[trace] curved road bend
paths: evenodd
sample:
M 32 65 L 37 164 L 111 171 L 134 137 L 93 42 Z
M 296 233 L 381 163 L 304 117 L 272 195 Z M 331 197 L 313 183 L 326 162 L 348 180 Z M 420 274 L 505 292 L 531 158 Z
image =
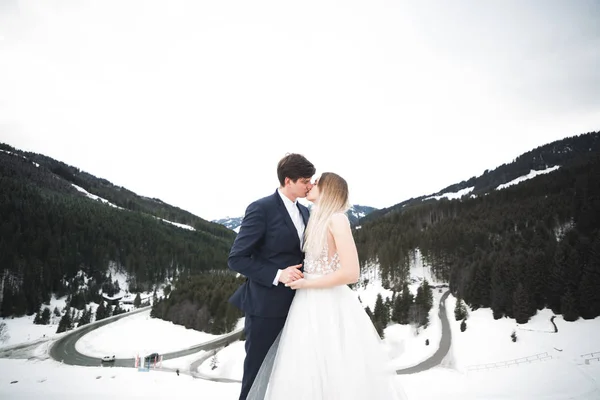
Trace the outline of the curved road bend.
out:
M 86 334 L 93 330 L 127 316 L 150 309 L 145 308 L 126 313 L 88 325 L 86 325 L 66 335 L 54 343 L 50 350 L 50 356 L 57 361 L 61 361 L 68 365 L 89 366 L 98 366 L 102 364 L 100 358 L 92 357 L 80 353 L 76 350 L 75 343 Z M 193 354 L 202 350 L 209 351 L 221 347 L 238 340 L 242 336 L 243 328 L 210 341 L 193 346 L 185 349 L 163 354 L 163 361 Z M 121 367 L 135 367 L 135 362 L 134 358 L 127 358 L 125 359 L 117 359 L 109 364 Z M 141 357 L 146 356 L 142 354 Z
M 99 366 L 101 363 L 101 359 L 84 355 L 78 352 L 75 346 L 76 342 L 86 334 L 96 329 L 109 324 L 123 318 L 148 310 L 152 307 L 148 306 L 132 311 L 121 314 L 85 325 L 67 334 L 55 342 L 50 349 L 49 356 L 55 360 L 69 365 L 90 366 Z M 114 364 L 120 366 L 134 366 L 134 358 L 125 360 L 116 360 Z
M 414 366 L 397 370 L 396 372 L 398 375 L 405 374 L 411 374 L 424 371 L 434 367 L 440 364 L 449 351 L 451 343 L 451 334 L 450 325 L 447 317 L 445 304 L 446 300 L 450 293 L 449 289 L 443 295 L 440 300 L 439 312 L 438 315 L 442 324 L 442 333 L 438 349 L 431 357 Z
M 34 349 L 44 343 L 47 343 L 53 346 L 54 344 L 65 340 L 72 335 L 80 333 L 79 336 L 80 337 L 96 328 L 107 324 L 130 315 L 148 310 L 151 307 L 145 307 L 137 310 L 114 316 L 108 318 L 100 321 L 96 321 L 65 334 L 59 339 L 55 339 L 49 336 L 49 337 L 40 338 L 31 342 L 21 343 L 15 345 L 0 349 L 0 358 L 41 358 L 30 355 Z M 56 357 L 51 354 L 48 355 L 58 361 L 62 361 L 62 359 L 57 353 Z
M 431 357 L 414 366 L 397 370 L 397 375 L 418 373 L 434 367 L 440 364 L 449 351 L 451 343 L 451 330 L 446 311 L 445 303 L 450 293 L 449 290 L 444 293 L 440 299 L 440 303 L 438 315 L 442 324 L 442 332 L 438 349 L 436 351 Z M 196 372 L 199 366 L 208 359 L 212 357 L 212 353 L 208 352 L 191 364 L 189 372 L 193 377 L 222 382 L 240 382 L 242 381 L 226 378 L 215 378 Z
M 50 356 L 54 359 L 71 365 L 88 366 L 98 366 L 102 364 L 100 359 L 84 355 L 78 352 L 75 347 L 75 343 L 82 337 L 93 330 L 135 313 L 146 311 L 148 307 L 126 313 L 86 325 L 66 335 L 54 343 L 50 350 Z M 396 374 L 410 374 L 424 371 L 440 364 L 449 351 L 451 342 L 451 333 L 449 323 L 446 315 L 445 302 L 450 293 L 448 290 L 440 299 L 439 317 L 442 323 L 442 333 L 438 349 L 431 357 L 414 366 L 397 370 Z M 163 354 L 163 361 L 189 355 L 202 351 L 208 352 L 199 359 L 190 366 L 190 374 L 199 375 L 193 371 L 211 355 L 209 351 L 221 348 L 240 339 L 243 333 L 243 328 L 207 342 L 181 350 Z M 134 367 L 136 361 L 132 358 L 126 359 L 116 359 L 111 365 L 122 367 Z M 236 381 L 224 378 L 213 378 L 206 376 L 197 376 L 201 378 L 226 382 Z

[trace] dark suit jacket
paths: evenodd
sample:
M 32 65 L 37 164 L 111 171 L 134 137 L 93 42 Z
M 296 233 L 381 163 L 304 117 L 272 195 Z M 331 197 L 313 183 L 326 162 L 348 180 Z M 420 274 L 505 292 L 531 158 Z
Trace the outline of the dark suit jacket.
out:
M 286 317 L 294 295 L 294 291 L 280 283 L 276 287 L 273 283 L 278 270 L 303 263 L 304 255 L 300 247 L 300 243 L 297 231 L 277 190 L 273 195 L 257 200 L 248 206 L 239 231 L 230 252 L 228 262 L 229 268 L 247 277 L 247 281 L 232 295 L 229 301 L 247 314 L 257 316 L 269 318 L 279 318 Z M 297 204 L 306 227 L 308 223 L 309 210 L 298 202 Z

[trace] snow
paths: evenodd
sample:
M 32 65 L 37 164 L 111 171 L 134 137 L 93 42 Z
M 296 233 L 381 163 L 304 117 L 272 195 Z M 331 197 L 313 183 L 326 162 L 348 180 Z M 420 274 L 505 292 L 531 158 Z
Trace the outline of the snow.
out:
M 122 209 L 124 208 L 122 208 L 117 206 L 107 200 L 96 195 L 90 193 L 81 187 L 74 184 L 71 184 L 72 186 L 87 197 L 93 200 L 98 200 L 103 203 L 115 208 Z
M 474 187 L 470 187 L 457 191 L 459 192 L 452 192 L 444 193 L 440 195 L 428 197 L 422 200 L 426 200 L 433 199 L 439 200 L 442 198 L 446 198 L 450 200 L 455 199 L 459 199 L 463 196 L 473 191 Z
M 206 376 L 213 377 L 228 377 L 226 378 L 241 380 L 243 373 L 243 365 L 245 350 L 244 348 L 245 342 L 239 341 L 224 348 L 216 354 L 216 368 L 212 369 L 212 356 L 208 358 L 205 362 L 201 364 L 197 371 Z
M 81 353 L 93 357 L 100 358 L 105 355 L 114 355 L 118 358 L 133 358 L 137 355 L 143 356 L 155 352 L 161 354 L 178 350 L 214 339 L 217 336 L 190 329 L 163 320 L 150 317 L 150 309 L 119 320 L 95 330 L 86 335 L 76 343 L 76 349 Z
M 526 324 L 520 325 L 512 318 L 502 318 L 494 321 L 491 309 L 479 309 L 474 311 L 469 310 L 466 332 L 460 332 L 460 321 L 455 321 L 453 314 L 450 320 L 453 337 L 454 362 L 457 368 L 468 370 L 481 364 L 500 363 L 525 357 L 546 354 L 549 358 L 537 362 L 541 363 L 550 360 L 565 360 L 574 364 L 583 364 L 585 359 L 582 355 L 600 351 L 600 337 L 598 333 L 600 326 L 600 317 L 593 320 L 580 320 L 574 323 L 567 322 L 558 314 L 554 320 L 558 330 L 556 334 L 550 319 L 555 315 L 552 311 L 547 309 L 539 310 L 535 316 Z M 453 311 L 457 300 L 450 295 L 446 306 L 449 312 Z M 517 341 L 513 343 L 510 336 L 513 331 L 517 334 Z
M 12 152 L 5 150 L 0 149 L 0 151 L 14 156 L 20 157 L 28 161 L 30 161 L 25 157 Z M 31 161 L 32 164 L 39 168 L 41 166 L 38 163 Z M 0 39 L 1 41 L 1 36 Z
M 0 369 L 2 376 L 0 383 L 0 399 L 36 399 L 55 400 L 74 399 L 99 400 L 113 399 L 118 400 L 135 398 L 158 399 L 172 398 L 183 399 L 195 399 L 199 398 L 221 400 L 238 398 L 240 385 L 214 382 L 196 379 L 186 374 L 177 375 L 171 371 L 167 372 L 154 371 L 140 372 L 133 368 L 103 367 L 80 367 L 65 365 L 51 360 L 41 361 L 9 360 L 0 359 Z
M 6 347 L 21 343 L 25 343 L 32 342 L 47 338 L 54 335 L 57 329 L 61 317 L 56 317 L 53 312 L 55 307 L 62 311 L 66 303 L 66 297 L 57 299 L 53 296 L 50 301 L 50 305 L 42 304 L 41 310 L 47 307 L 51 312 L 51 320 L 49 325 L 37 325 L 32 323 L 36 315 L 11 318 L 0 319 L 0 322 L 6 323 L 9 338 L 6 342 L 0 343 L 0 347 Z
M 71 184 L 72 186 L 92 200 L 98 200 L 110 206 L 118 209 L 125 210 L 125 209 L 114 204 L 105 199 L 93 194 L 78 186 L 74 184 Z M 178 227 L 184 229 L 195 231 L 196 230 L 192 226 L 171 221 L 153 216 L 155 218 L 163 221 L 170 224 Z
M 524 175 L 504 184 L 499 185 L 495 190 L 500 190 L 508 187 L 514 185 L 518 184 L 522 182 L 533 178 L 539 175 L 546 174 L 556 170 L 561 166 L 557 166 L 551 167 L 544 170 L 530 170 L 530 174 Z
M 540 310 L 529 323 L 521 325 L 508 318 L 494 320 L 490 309 L 469 310 L 466 332 L 460 332 L 460 321 L 454 321 L 453 311 L 456 299 L 449 295 L 446 303 L 452 334 L 452 345 L 449 353 L 439 366 L 425 371 L 396 378 L 404 388 L 410 400 L 442 399 L 447 400 L 469 399 L 544 400 L 570 399 L 585 400 L 600 399 L 600 369 L 600 319 L 566 322 L 559 315 L 554 320 L 559 329 L 557 334 L 549 320 L 553 315 L 550 310 Z M 127 399 L 138 396 L 150 399 L 179 398 L 233 399 L 238 397 L 243 368 L 244 342 L 235 342 L 216 351 L 201 351 L 184 357 L 163 361 L 159 369 L 139 373 L 135 368 L 110 367 L 78 367 L 65 365 L 46 358 L 50 341 L 32 346 L 24 359 L 0 359 L 0 399 L 30 399 L 43 397 L 48 400 L 77 399 Z M 155 351 L 161 353 L 180 349 L 215 339 L 215 335 L 189 330 L 166 321 L 148 318 L 148 310 L 124 318 L 87 334 L 75 345 L 83 353 L 99 357 L 108 353 L 127 358 Z M 442 295 L 436 288 L 433 293 L 436 301 L 430 315 L 430 325 L 417 331 L 414 327 L 391 324 L 385 330 L 385 341 L 395 366 L 401 368 L 418 364 L 436 351 L 441 335 L 437 301 Z M 391 297 L 377 278 L 376 266 L 365 272 L 370 278 L 368 285 L 357 288 L 357 294 L 366 305 L 373 306 L 378 292 Z M 15 332 L 20 339 L 11 339 L 11 343 L 32 342 L 39 327 L 24 318 L 9 320 L 9 333 Z M 424 278 L 431 278 L 431 271 L 416 251 L 411 264 L 411 291 L 415 291 Z M 238 382 L 213 382 L 210 378 L 227 378 Z M 510 335 L 514 329 L 518 342 L 512 342 Z M 206 378 L 195 380 L 190 374 Z M 430 339 L 430 346 L 425 346 L 425 339 Z M 242 318 L 238 323 L 238 329 L 244 323 Z M 217 367 L 213 369 L 214 354 Z M 181 375 L 173 373 L 178 368 Z
M 179 223 L 170 221 L 162 218 L 160 218 L 154 217 L 156 218 L 173 225 L 181 228 L 193 231 L 197 230 L 196 229 L 189 225 Z

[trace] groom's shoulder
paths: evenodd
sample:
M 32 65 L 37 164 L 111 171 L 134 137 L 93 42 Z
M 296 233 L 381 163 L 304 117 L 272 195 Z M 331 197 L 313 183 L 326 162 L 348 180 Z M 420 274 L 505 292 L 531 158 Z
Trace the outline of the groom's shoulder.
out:
M 250 204 L 252 205 L 260 207 L 267 207 L 276 204 L 276 200 L 275 196 L 278 193 L 274 193 L 274 194 L 269 195 L 254 201 Z

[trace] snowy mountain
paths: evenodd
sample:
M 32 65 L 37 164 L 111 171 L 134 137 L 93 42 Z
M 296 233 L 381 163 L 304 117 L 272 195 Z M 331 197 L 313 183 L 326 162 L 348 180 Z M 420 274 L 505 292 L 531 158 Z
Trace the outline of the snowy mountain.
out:
M 347 213 L 349 219 L 352 226 L 356 226 L 360 223 L 358 222 L 367 215 L 376 210 L 376 208 L 368 206 L 357 205 L 353 205 Z M 212 221 L 213 222 L 223 225 L 228 228 L 235 231 L 235 232 L 239 232 L 239 228 L 241 224 L 243 217 L 225 217 L 225 218 Z
M 223 225 L 229 229 L 230 229 L 236 232 L 239 232 L 239 228 L 241 224 L 243 217 L 225 217 L 225 218 L 211 221 L 222 225 Z
M 600 131 L 577 135 L 543 145 L 533 149 L 520 155 L 510 162 L 501 165 L 494 169 L 487 169 L 480 175 L 450 185 L 435 193 L 427 194 L 414 198 L 407 199 L 389 207 L 381 209 L 369 214 L 363 223 L 375 220 L 383 216 L 408 207 L 434 201 L 460 199 L 464 196 L 471 198 L 481 197 L 528 181 L 538 176 L 553 173 L 561 168 L 571 165 L 584 162 L 588 159 L 600 153 Z

